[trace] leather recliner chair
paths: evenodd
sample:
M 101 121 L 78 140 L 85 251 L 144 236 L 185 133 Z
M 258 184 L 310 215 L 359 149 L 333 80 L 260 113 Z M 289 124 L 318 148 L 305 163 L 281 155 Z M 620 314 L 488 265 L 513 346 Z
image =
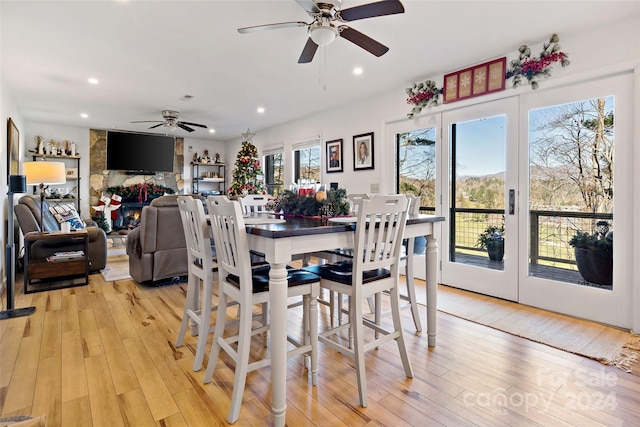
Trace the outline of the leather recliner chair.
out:
M 129 257 L 129 273 L 136 282 L 141 283 L 155 282 L 188 275 L 188 260 L 186 242 L 176 195 L 166 195 L 151 201 L 150 205 L 143 207 L 140 220 L 140 225 L 129 233 L 127 237 L 127 253 Z
M 50 211 L 46 199 L 43 204 L 43 221 L 44 229 L 40 223 L 40 199 L 38 195 L 27 195 L 20 198 L 19 202 L 15 205 L 14 210 L 18 223 L 23 234 L 31 232 L 50 231 L 60 231 L 60 226 L 58 222 Z M 89 221 L 86 228 L 89 235 L 89 251 L 88 255 L 90 264 L 89 271 L 96 272 L 105 268 L 107 256 L 107 245 L 106 234 L 103 230 L 99 228 L 95 222 Z M 70 243 L 68 239 L 63 238 L 53 241 L 37 241 L 31 247 L 31 253 L 34 258 L 41 259 L 60 251 L 72 251 L 84 249 L 82 244 Z

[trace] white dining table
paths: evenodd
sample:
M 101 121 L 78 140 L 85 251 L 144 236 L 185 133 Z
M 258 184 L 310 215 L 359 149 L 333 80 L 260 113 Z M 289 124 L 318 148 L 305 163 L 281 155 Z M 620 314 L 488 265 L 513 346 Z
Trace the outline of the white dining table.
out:
M 265 254 L 266 261 L 270 264 L 270 289 L 269 293 L 270 319 L 272 410 L 274 426 L 284 426 L 286 417 L 287 310 L 287 272 L 286 267 L 294 255 L 354 246 L 354 224 L 323 221 L 289 216 L 284 223 L 254 224 L 246 224 L 250 248 Z M 421 214 L 408 216 L 405 237 L 425 236 L 427 240 L 426 253 L 426 279 L 427 337 L 429 346 L 436 346 L 437 273 L 439 257 L 437 241 L 434 234 L 435 229 L 444 218 L 439 216 Z

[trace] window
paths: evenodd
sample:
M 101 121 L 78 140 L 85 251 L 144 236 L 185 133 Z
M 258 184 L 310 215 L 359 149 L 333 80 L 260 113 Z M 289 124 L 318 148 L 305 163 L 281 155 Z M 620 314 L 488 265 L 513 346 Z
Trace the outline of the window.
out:
M 281 194 L 283 192 L 284 182 L 284 172 L 283 157 L 282 147 L 274 150 L 270 150 L 266 152 L 264 157 L 265 183 L 268 194 L 275 195 Z
M 321 149 L 319 144 L 319 140 L 314 140 L 313 142 L 294 145 L 294 182 L 298 182 L 301 180 L 315 180 L 315 182 L 321 182 Z
M 397 157 L 396 168 L 396 178 L 397 192 L 403 194 L 413 194 L 419 198 L 422 212 L 429 213 L 435 213 L 436 167 L 436 127 L 396 134 L 396 153 Z

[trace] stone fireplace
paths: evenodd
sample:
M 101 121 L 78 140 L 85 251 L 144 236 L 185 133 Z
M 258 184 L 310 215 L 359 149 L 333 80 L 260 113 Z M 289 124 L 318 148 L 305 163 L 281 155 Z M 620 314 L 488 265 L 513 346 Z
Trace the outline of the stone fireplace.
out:
M 111 171 L 106 169 L 106 141 L 107 131 L 90 129 L 90 177 L 89 206 L 98 206 L 101 196 L 111 196 L 107 190 L 110 187 L 122 186 L 126 187 L 139 184 L 159 185 L 170 188 L 179 193 L 183 192 L 184 182 L 184 138 L 176 138 L 174 165 L 174 172 L 159 172 L 153 175 L 130 175 L 122 171 Z M 117 210 L 118 218 L 113 221 L 113 230 L 129 228 L 129 223 L 134 223 L 139 220 L 139 216 L 143 206 L 149 204 L 151 199 L 129 203 L 123 199 L 121 208 Z

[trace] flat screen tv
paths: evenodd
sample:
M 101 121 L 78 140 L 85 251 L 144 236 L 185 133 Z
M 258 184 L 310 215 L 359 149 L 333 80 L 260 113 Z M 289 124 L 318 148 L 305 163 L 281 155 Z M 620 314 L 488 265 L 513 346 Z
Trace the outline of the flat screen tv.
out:
M 174 136 L 168 136 L 152 134 L 132 133 L 112 131 L 107 131 L 107 152 L 106 167 L 110 170 L 117 170 L 137 172 L 172 172 L 174 164 L 175 140 Z

